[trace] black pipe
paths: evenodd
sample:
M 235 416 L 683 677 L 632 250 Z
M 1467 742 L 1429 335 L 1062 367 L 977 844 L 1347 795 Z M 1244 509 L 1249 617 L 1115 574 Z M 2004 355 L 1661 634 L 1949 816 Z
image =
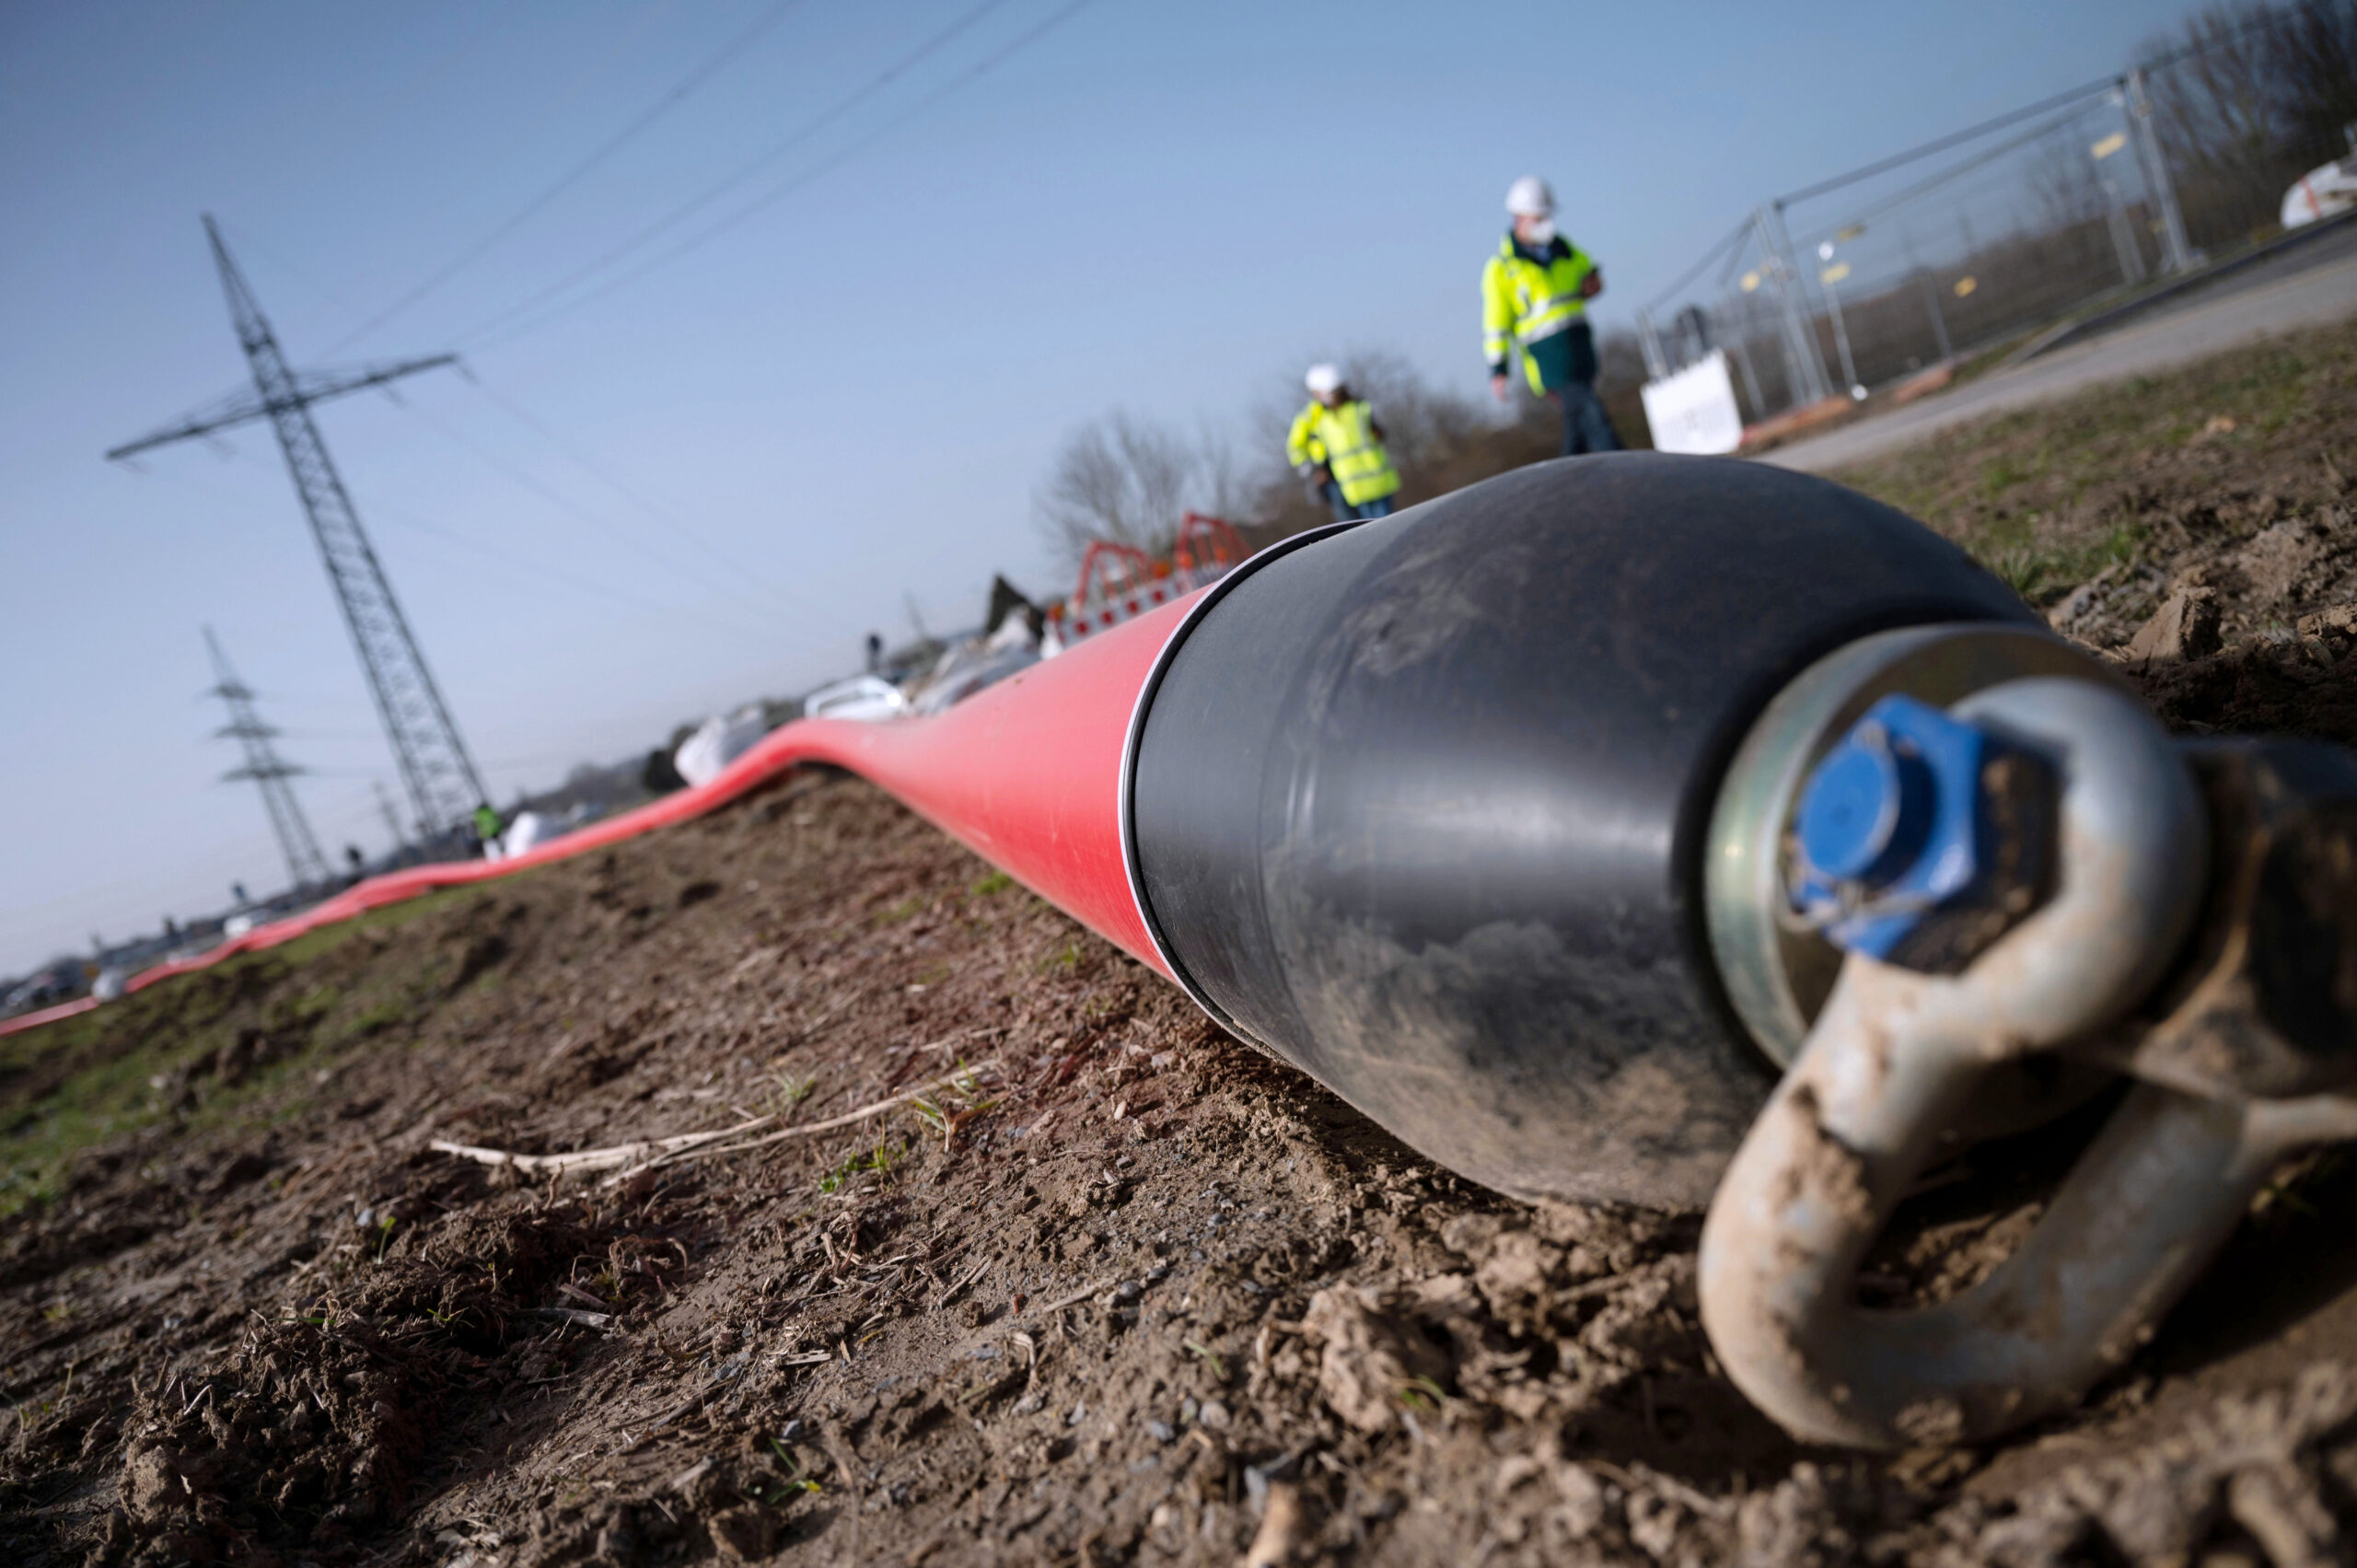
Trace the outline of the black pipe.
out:
M 1538 464 L 1384 519 L 1329 530 L 1232 575 L 1172 641 L 1133 731 L 1125 831 L 1147 924 L 1185 986 L 1231 1029 L 1311 1074 L 1433 1159 L 1512 1195 L 1685 1206 L 1704 1202 L 1775 1076 L 1724 1005 L 1701 926 L 1698 848 L 1726 759 L 1766 702 L 1806 664 L 1847 641 L 1896 625 L 2036 618 L 2017 596 L 1920 523 L 1830 482 L 1737 461 L 1625 454 Z

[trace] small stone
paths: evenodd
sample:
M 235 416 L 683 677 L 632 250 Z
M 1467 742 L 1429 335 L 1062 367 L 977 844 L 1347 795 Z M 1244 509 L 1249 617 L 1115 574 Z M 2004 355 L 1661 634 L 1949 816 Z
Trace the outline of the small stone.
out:
M 1469 1259 L 1480 1259 L 1504 1228 L 1504 1222 L 1493 1214 L 1466 1213 L 1454 1215 L 1444 1224 L 1440 1232 L 1442 1243 L 1451 1250 Z
M 1216 1400 L 1202 1401 L 1198 1411 L 1196 1419 L 1201 1425 L 1216 1430 L 1226 1428 L 1232 1418 L 1229 1411 L 1223 1401 Z
M 2357 636 L 2357 601 L 2330 607 L 2323 610 L 2301 616 L 2296 622 L 2296 633 L 2304 639 L 2314 638 Z
M 1380 1433 L 1407 1413 L 1399 1408 L 1399 1390 L 1415 1386 L 1420 1378 L 1440 1379 L 1449 1368 L 1437 1348 L 1392 1313 L 1392 1305 L 1380 1291 L 1338 1284 L 1313 1295 L 1303 1320 L 1308 1338 L 1324 1342 L 1319 1378 L 1320 1392 L 1335 1413 L 1364 1433 Z
M 1176 1438 L 1176 1429 L 1167 1423 L 1156 1420 L 1150 1420 L 1144 1424 L 1147 1434 L 1157 1442 L 1167 1443 Z
M 2174 662 L 2202 657 L 2218 650 L 2223 641 L 2215 590 L 2203 587 L 2179 587 L 2135 634 L 2128 645 L 2127 657 L 2136 662 Z
M 143 1524 L 152 1524 L 188 1501 L 189 1493 L 168 1451 L 157 1446 L 142 1445 L 132 1451 L 124 1466 L 125 1480 L 122 1490 L 131 1517 Z

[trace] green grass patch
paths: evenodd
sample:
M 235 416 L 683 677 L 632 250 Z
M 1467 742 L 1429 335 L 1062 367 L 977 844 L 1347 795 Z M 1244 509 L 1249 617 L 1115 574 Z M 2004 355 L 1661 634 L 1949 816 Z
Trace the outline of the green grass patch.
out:
M 2034 604 L 2045 606 L 2108 567 L 2142 564 L 2161 547 L 2159 523 L 2175 527 L 2184 498 L 2283 484 L 2287 474 L 2323 469 L 2309 454 L 2329 442 L 2357 382 L 2357 324 L 2237 349 L 2186 373 L 2130 377 L 2050 403 L 1969 421 L 1832 476 L 1922 520 L 1963 547 Z
M 482 889 L 458 889 L 416 900 L 320 930 L 265 952 L 240 955 L 209 970 L 179 976 L 80 1016 L 0 1040 L 0 1217 L 54 1200 L 75 1155 L 140 1129 L 168 1121 L 197 1136 L 226 1130 L 285 1124 L 308 1110 L 329 1069 L 438 1005 L 447 984 L 447 946 L 429 941 L 388 945 L 386 936 L 423 918 L 459 910 L 486 895 Z
M 882 1140 L 869 1150 L 853 1155 L 819 1179 L 818 1185 L 820 1193 L 831 1195 L 842 1191 L 863 1175 L 888 1176 L 907 1156 L 908 1145 L 905 1140 Z

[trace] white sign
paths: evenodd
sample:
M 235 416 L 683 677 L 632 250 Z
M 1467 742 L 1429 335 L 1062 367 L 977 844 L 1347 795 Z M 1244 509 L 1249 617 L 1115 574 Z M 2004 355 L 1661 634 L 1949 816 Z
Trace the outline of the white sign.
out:
M 1715 349 L 1707 357 L 1668 377 L 1647 384 L 1641 389 L 1644 411 L 1656 450 L 1674 453 L 1709 455 L 1731 453 L 1740 446 L 1743 427 L 1724 351 Z

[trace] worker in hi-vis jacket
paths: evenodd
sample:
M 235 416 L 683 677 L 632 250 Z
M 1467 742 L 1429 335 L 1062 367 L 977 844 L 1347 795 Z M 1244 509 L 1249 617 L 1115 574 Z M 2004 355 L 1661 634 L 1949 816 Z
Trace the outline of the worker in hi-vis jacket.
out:
M 1383 428 L 1366 402 L 1352 395 L 1335 365 L 1321 364 L 1312 366 L 1304 379 L 1313 400 L 1294 420 L 1287 441 L 1287 459 L 1310 485 L 1326 498 L 1338 521 L 1388 516 L 1401 480 L 1385 447 Z
M 1555 232 L 1553 196 L 1546 182 L 1533 176 L 1515 180 L 1506 198 L 1510 227 L 1482 275 L 1483 342 L 1494 396 L 1503 402 L 1508 396 L 1509 356 L 1518 345 L 1531 389 L 1561 409 L 1563 420 L 1562 455 L 1619 450 L 1621 444 L 1594 386 L 1599 365 L 1591 329 L 1585 318 L 1585 303 L 1602 291 L 1601 273 L 1592 259 Z

